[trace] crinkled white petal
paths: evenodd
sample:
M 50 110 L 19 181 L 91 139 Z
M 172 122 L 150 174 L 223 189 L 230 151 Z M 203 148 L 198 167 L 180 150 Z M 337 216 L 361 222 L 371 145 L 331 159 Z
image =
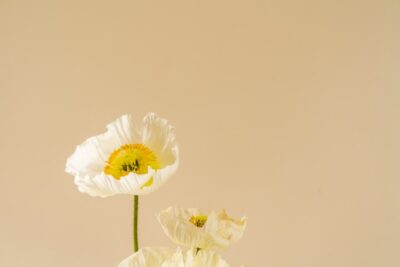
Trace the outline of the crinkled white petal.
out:
M 66 172 L 74 176 L 74 181 L 80 192 L 87 193 L 92 196 L 108 197 L 117 194 L 124 194 L 141 195 L 150 193 L 156 190 L 165 183 L 170 176 L 177 171 L 179 160 L 179 151 L 175 139 L 175 134 L 172 126 L 168 124 L 167 120 L 158 117 L 153 113 L 149 113 L 144 119 L 141 129 L 137 128 L 131 116 L 127 115 L 123 115 L 115 121 L 107 125 L 107 132 L 90 138 L 76 148 L 75 152 L 68 158 L 66 166 Z M 148 173 L 139 175 L 134 173 L 130 173 L 118 180 L 111 176 L 104 173 L 104 167 L 111 153 L 126 144 L 142 143 L 149 147 L 156 155 L 162 167 L 156 171 L 149 167 Z M 144 186 L 150 179 L 153 179 L 152 185 Z
M 247 224 L 247 218 L 243 217 L 237 220 L 232 218 L 227 214 L 225 210 L 223 210 L 217 214 L 216 212 L 212 211 L 208 216 L 207 222 L 204 226 L 206 232 L 212 236 L 214 241 L 218 247 L 222 248 L 226 248 L 237 241 L 242 237 Z
M 174 251 L 172 249 L 166 248 L 156 247 L 152 248 L 147 246 L 146 248 L 142 248 L 137 252 L 133 254 L 121 262 L 118 267 L 154 267 L 161 266 L 165 260 L 169 259 L 173 255 Z
M 171 207 L 157 214 L 157 217 L 166 235 L 174 242 L 179 245 L 194 248 L 210 249 L 219 248 L 226 248 L 241 238 L 246 226 L 246 218 L 244 217 L 238 220 L 234 220 L 227 215 L 225 210 L 218 214 L 214 212 L 210 213 L 206 222 L 203 227 L 197 227 L 190 222 L 190 217 L 198 215 L 205 214 L 196 209 L 186 209 L 175 207 Z
M 149 147 L 152 151 L 156 153 L 158 160 L 164 165 L 174 165 L 178 158 L 178 148 L 176 143 L 176 139 L 174 131 L 174 127 L 169 124 L 167 120 L 159 117 L 155 113 L 150 113 L 145 116 L 143 123 L 143 127 L 141 133 L 142 143 Z
M 200 251 L 196 253 L 196 251 L 191 249 L 184 251 L 180 248 L 175 251 L 171 250 L 173 249 L 154 247 L 155 248 L 148 247 L 141 249 L 137 252 L 133 254 L 121 262 L 118 267 L 229 267 L 229 265 L 216 253 L 212 251 Z
M 191 250 L 187 252 L 187 266 L 196 267 L 201 267 L 205 266 L 214 267 L 227 267 L 229 266 L 216 252 L 207 250 L 201 250 L 196 254 L 194 250 Z M 190 262 L 194 262 L 191 265 Z
M 77 185 L 80 192 L 87 193 L 92 196 L 106 197 L 118 194 L 142 195 L 146 184 L 148 180 L 152 177 L 156 177 L 156 173 L 153 169 L 149 168 L 148 174 L 140 175 L 134 173 L 130 173 L 123 177 L 118 180 L 109 175 L 107 175 L 103 172 L 99 174 L 94 177 L 87 176 L 83 177 L 77 176 L 75 178 L 75 184 Z M 158 183 L 154 190 L 160 186 Z
M 178 248 L 175 254 L 170 258 L 165 261 L 160 267 L 228 267 L 229 265 L 216 253 L 212 251 L 205 250 L 201 250 L 196 253 L 195 250 L 191 249 L 184 252 L 179 248 Z
M 176 252 L 162 263 L 161 267 L 185 267 L 185 261 L 184 256 L 180 248 L 178 248 Z

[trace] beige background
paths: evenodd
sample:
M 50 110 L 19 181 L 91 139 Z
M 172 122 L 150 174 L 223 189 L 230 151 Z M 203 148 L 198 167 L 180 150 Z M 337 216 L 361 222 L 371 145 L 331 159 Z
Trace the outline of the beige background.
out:
M 223 255 L 234 266 L 247 262 L 260 267 L 400 267 L 400 173 L 399 169 L 400 133 L 400 4 L 399 0 L 387 1 L 129 1 L 50 0 L 24 1 L 0 0 L 0 21 L 0 267 L 54 267 L 114 267 L 131 252 L 131 197 L 121 196 L 104 199 L 92 198 L 77 191 L 72 178 L 64 173 L 65 160 L 84 139 L 104 131 L 106 124 L 125 113 L 132 113 L 139 121 L 149 110 L 167 118 L 176 126 L 181 152 L 181 166 L 176 176 L 157 193 L 141 198 L 141 245 L 169 245 L 153 214 L 172 204 L 208 209 L 225 207 L 235 216 L 248 215 L 249 223 L 244 238 Z

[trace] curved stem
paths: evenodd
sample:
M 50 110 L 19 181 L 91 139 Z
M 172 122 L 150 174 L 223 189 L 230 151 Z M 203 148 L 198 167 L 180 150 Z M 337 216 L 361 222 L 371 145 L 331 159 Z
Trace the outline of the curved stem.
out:
M 138 195 L 134 195 L 133 218 L 133 246 L 134 252 L 137 252 L 139 248 L 138 237 L 138 211 L 139 201 L 139 197 Z

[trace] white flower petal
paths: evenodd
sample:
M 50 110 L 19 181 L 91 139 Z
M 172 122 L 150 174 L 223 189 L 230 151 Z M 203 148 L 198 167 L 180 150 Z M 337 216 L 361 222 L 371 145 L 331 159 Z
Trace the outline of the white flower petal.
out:
M 153 169 L 149 168 L 149 173 L 152 173 L 152 175 L 148 177 L 150 178 L 148 179 L 153 178 L 153 183 L 149 186 L 145 186 L 140 188 L 140 192 L 139 190 L 140 195 L 143 195 L 151 193 L 155 191 L 160 187 L 165 184 L 170 177 L 177 171 L 178 165 L 178 160 L 172 165 L 166 166 L 163 168 L 159 169 L 155 171 Z
M 216 253 L 212 251 L 202 250 L 201 250 L 195 255 L 192 253 L 196 253 L 193 250 L 192 251 L 188 251 L 188 253 L 191 253 L 191 257 L 193 258 L 193 263 L 192 265 L 188 265 L 186 266 L 201 267 L 207 266 L 210 267 L 228 267 L 229 265 Z M 186 257 L 189 258 L 189 257 L 190 256 Z
M 142 248 L 137 252 L 133 254 L 121 262 L 118 267 L 154 267 L 161 266 L 166 259 L 170 258 L 174 251 L 168 248 L 162 248 L 156 247 L 152 248 L 148 247 L 146 248 Z
M 184 251 L 179 247 L 175 252 L 171 249 L 167 248 L 156 248 L 146 247 L 148 248 L 143 248 L 138 251 L 122 261 L 118 267 L 229 267 L 229 265 L 216 253 L 212 251 L 202 251 L 197 252 L 191 249 Z
M 205 250 L 201 250 L 198 252 L 192 249 L 187 250 L 185 254 L 179 247 L 174 255 L 163 263 L 161 267 L 228 267 L 229 265 L 216 253 L 212 251 Z
M 93 179 L 89 176 L 84 177 L 76 176 L 75 179 L 75 184 L 77 185 L 80 192 L 85 192 L 92 196 L 107 197 L 118 194 L 143 195 L 152 192 L 152 191 L 143 192 L 143 188 L 145 188 L 145 185 L 151 178 L 156 176 L 154 170 L 150 169 L 148 173 L 143 175 L 139 175 L 134 173 L 130 173 L 119 180 L 117 180 L 111 176 L 103 173 L 96 175 Z M 162 185 L 156 184 L 156 188 Z
M 159 117 L 154 113 L 150 113 L 145 116 L 143 123 L 142 138 L 142 142 L 152 150 L 155 152 L 160 162 L 164 165 L 174 165 L 178 158 L 178 147 L 176 143 L 176 139 L 174 131 L 174 127 L 169 124 L 167 120 Z
M 67 160 L 66 167 L 65 171 L 70 174 L 75 175 L 94 175 L 100 171 L 102 171 L 106 157 L 108 151 L 102 151 L 98 145 L 96 141 L 104 137 L 104 143 L 111 142 L 107 136 L 103 135 L 102 136 L 94 137 L 88 139 L 83 143 L 77 147 L 75 151 Z
M 162 263 L 161 267 L 185 267 L 184 256 L 180 248 L 178 248 L 176 252 L 169 258 L 167 259 Z
M 223 210 L 218 214 L 214 211 L 209 214 L 207 222 L 205 225 L 205 231 L 210 234 L 213 238 L 217 246 L 221 248 L 226 248 L 237 241 L 242 237 L 247 224 L 247 218 L 243 217 L 237 220 L 232 218 L 227 214 L 225 210 Z
M 107 126 L 108 132 L 113 135 L 117 137 L 119 141 L 117 148 L 122 145 L 125 144 L 139 143 L 141 140 L 140 136 L 140 132 L 136 126 L 134 121 L 131 115 L 129 115 L 125 114 L 117 119 L 113 122 L 109 123 Z

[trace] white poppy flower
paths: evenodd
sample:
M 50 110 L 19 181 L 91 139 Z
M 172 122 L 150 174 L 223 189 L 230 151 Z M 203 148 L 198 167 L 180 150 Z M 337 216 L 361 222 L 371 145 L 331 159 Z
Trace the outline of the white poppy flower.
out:
M 117 194 L 141 195 L 153 192 L 166 182 L 171 175 L 176 172 L 179 160 L 178 149 L 175 138 L 174 128 L 164 119 L 157 116 L 152 112 L 145 116 L 141 128 L 136 127 L 130 115 L 124 115 L 107 125 L 107 131 L 103 134 L 92 137 L 88 139 L 76 148 L 75 152 L 68 158 L 65 171 L 75 177 L 74 181 L 80 191 L 93 196 L 107 197 Z
M 243 217 L 237 220 L 229 217 L 227 213 L 223 210 L 219 213 L 213 211 L 208 214 L 203 213 L 196 209 L 186 209 L 174 207 L 170 207 L 157 215 L 159 221 L 165 233 L 171 240 L 179 245 L 185 246 L 193 248 L 205 249 L 226 248 L 241 238 L 246 227 L 247 219 Z
M 212 251 L 201 251 L 197 252 L 191 249 L 192 250 L 182 251 L 179 247 L 175 252 L 171 249 L 165 248 L 142 248 L 140 250 L 121 262 L 119 267 L 227 267 L 229 266 L 219 255 Z

